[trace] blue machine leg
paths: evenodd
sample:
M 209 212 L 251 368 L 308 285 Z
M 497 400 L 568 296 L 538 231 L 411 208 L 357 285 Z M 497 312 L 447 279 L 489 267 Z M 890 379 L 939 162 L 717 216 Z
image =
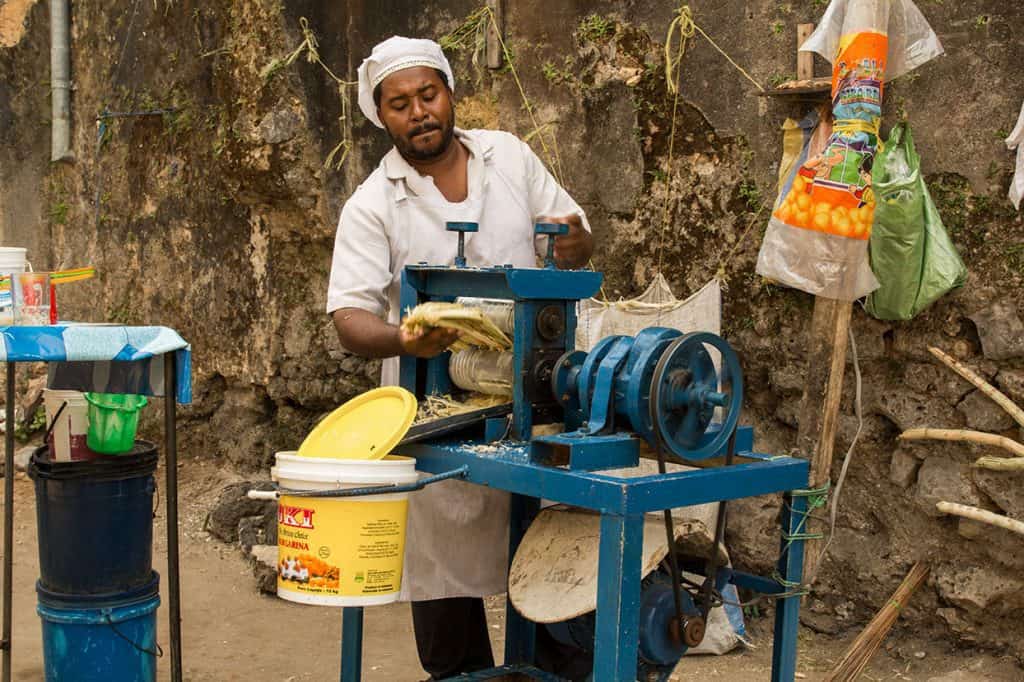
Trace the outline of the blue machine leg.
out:
M 342 631 L 341 662 L 340 682 L 359 682 L 361 678 L 361 666 L 363 631 L 363 607 L 344 607 L 342 615 L 343 620 Z
M 522 617 L 508 600 L 506 608 L 506 635 L 504 661 L 505 665 L 517 663 L 532 664 L 535 658 L 536 624 Z M 526 531 L 539 509 L 539 499 L 516 494 L 511 494 L 510 506 L 509 561 L 511 562 Z
M 636 679 L 638 656 L 640 584 L 641 561 L 643 538 L 643 514 L 622 516 L 604 513 L 601 516 L 594 665 L 593 682 L 617 682 Z
M 804 555 L 804 544 L 803 535 L 807 532 L 806 525 L 807 498 L 803 496 L 793 496 L 786 494 L 783 499 L 781 522 L 783 533 L 780 556 L 778 564 L 778 572 L 787 590 L 797 592 L 792 596 L 777 600 L 772 665 L 772 682 L 793 682 L 796 671 L 799 618 L 799 611 L 802 595 L 796 588 L 802 581 L 802 567 Z

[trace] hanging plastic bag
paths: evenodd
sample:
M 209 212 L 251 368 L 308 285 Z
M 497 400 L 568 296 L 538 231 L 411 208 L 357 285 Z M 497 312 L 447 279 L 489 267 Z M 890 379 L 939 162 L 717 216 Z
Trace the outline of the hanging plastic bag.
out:
M 818 296 L 849 301 L 865 296 L 879 286 L 869 267 L 867 251 L 875 202 L 871 183 L 878 138 L 884 82 L 922 64 L 943 50 L 932 31 L 911 0 L 833 0 L 816 32 L 801 46 L 801 50 L 820 52 L 833 63 L 832 85 L 833 133 L 822 152 L 807 159 L 783 189 L 775 205 L 758 257 L 757 272 L 768 279 Z
M 915 149 L 909 126 L 901 124 L 893 128 L 886 147 L 876 160 L 874 182 L 876 204 L 873 228 L 869 243 L 870 263 L 881 286 L 867 298 L 866 309 L 875 318 L 887 320 L 909 320 L 950 290 L 963 284 L 967 270 L 950 239 L 920 173 L 920 159 Z
M 885 57 L 885 79 L 890 81 L 943 54 L 944 50 L 937 36 L 920 10 L 912 0 L 886 0 L 888 15 L 885 23 L 876 24 L 877 28 L 888 37 L 888 48 Z M 800 47 L 800 51 L 814 52 L 831 62 L 840 51 L 844 32 L 844 22 L 848 21 L 850 13 L 861 11 L 859 0 L 833 0 L 818 23 L 818 27 Z

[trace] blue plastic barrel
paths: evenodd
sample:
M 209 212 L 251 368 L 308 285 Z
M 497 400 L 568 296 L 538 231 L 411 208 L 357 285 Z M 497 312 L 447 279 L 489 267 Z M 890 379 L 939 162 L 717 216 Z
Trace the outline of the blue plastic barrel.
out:
M 145 586 L 152 576 L 152 528 L 157 450 L 150 442 L 138 441 L 131 455 L 104 457 L 89 461 L 54 462 L 49 460 L 47 447 L 37 449 L 30 462 L 29 474 L 35 482 L 41 586 L 54 593 L 115 596 Z
M 149 583 L 142 588 L 111 597 L 101 598 L 54 593 L 37 584 L 39 600 L 37 610 L 42 622 L 45 682 L 152 682 L 156 681 L 157 659 L 162 654 L 156 641 L 156 612 L 159 605 L 159 576 L 153 572 Z

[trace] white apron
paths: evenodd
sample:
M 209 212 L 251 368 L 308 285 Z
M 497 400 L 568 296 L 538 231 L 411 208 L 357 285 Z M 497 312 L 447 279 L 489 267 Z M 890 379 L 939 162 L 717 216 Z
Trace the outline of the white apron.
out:
M 480 597 L 505 592 L 508 561 L 509 493 L 458 481 L 445 481 L 411 494 L 410 498 L 401 599 L 415 601 L 454 597 Z M 453 264 L 457 249 L 457 234 L 445 231 L 445 221 L 479 222 L 480 232 L 466 234 L 465 250 L 468 266 L 511 264 L 517 267 L 535 267 L 536 259 L 532 217 L 511 181 L 494 166 L 488 154 L 476 148 L 468 169 L 469 192 L 466 200 L 458 204 L 448 203 L 430 178 L 414 174 L 395 181 L 394 227 L 406 232 L 390 243 L 400 245 L 392 255 L 393 272 L 399 272 L 407 263 Z M 400 278 L 389 289 L 389 322 L 398 324 Z M 382 384 L 397 384 L 398 358 L 384 360 Z

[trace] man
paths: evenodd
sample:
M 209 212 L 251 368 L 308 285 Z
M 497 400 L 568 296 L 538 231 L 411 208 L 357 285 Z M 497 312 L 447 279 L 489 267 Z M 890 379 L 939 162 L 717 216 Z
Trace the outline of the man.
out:
M 555 256 L 559 267 L 574 268 L 586 265 L 594 247 L 584 212 L 557 183 L 526 143 L 505 132 L 456 129 L 453 100 L 454 80 L 448 61 L 434 41 L 393 37 L 378 45 L 359 68 L 359 106 L 369 120 L 386 131 L 394 145 L 375 170 L 344 205 L 337 232 L 327 304 L 343 347 L 366 357 L 383 358 L 382 384 L 398 383 L 398 356 L 434 357 L 456 340 L 454 332 L 437 329 L 414 335 L 400 329 L 399 296 L 402 270 L 408 263 L 453 264 L 458 236 L 445 230 L 446 221 L 476 222 L 480 232 L 466 235 L 465 255 L 469 266 L 511 265 L 533 268 L 544 244 L 532 235 L 537 220 L 569 223 L 570 233 L 556 239 Z M 507 564 L 508 494 L 454 480 L 429 487 L 411 496 L 402 597 L 412 601 L 413 623 L 421 662 L 433 680 L 494 666 L 482 597 L 505 591 Z

